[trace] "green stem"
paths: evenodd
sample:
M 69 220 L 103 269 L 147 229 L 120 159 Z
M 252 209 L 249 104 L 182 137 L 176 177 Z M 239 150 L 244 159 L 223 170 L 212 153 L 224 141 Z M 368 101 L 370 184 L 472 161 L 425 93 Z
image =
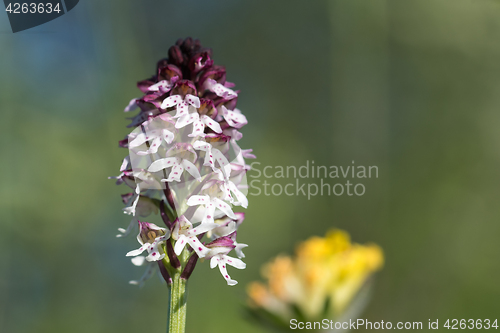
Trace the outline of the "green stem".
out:
M 168 329 L 167 333 L 184 333 L 185 331 L 186 320 L 187 300 L 187 281 L 180 278 L 180 274 L 177 274 L 172 278 L 173 282 L 170 286 L 170 293 L 169 316 Z
M 168 264 L 172 280 L 172 284 L 169 285 L 169 308 L 168 306 L 169 315 L 167 329 L 167 333 L 185 333 L 187 305 L 187 280 L 181 278 L 181 273 L 189 257 L 189 253 L 185 248 L 179 257 L 182 266 L 178 269 L 174 269 Z

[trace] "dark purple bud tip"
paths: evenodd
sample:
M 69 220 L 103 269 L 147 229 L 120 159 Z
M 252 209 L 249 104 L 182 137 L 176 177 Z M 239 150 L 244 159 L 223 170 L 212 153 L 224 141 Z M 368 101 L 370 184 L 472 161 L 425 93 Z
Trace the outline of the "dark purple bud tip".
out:
M 182 65 L 183 61 L 183 55 L 181 49 L 176 45 L 175 45 L 171 47 L 168 52 L 169 58 L 169 62 L 178 66 Z
M 164 279 L 169 285 L 173 282 L 168 272 L 163 263 L 163 261 L 159 260 L 161 261 L 157 261 L 160 271 L 161 274 Z
M 124 139 L 119 141 L 119 147 L 124 148 L 128 148 L 128 137 Z
M 187 37 L 183 42 L 181 46 L 181 49 L 184 53 L 188 53 L 192 52 L 193 48 L 194 48 L 195 44 L 192 38 L 191 37 Z
M 168 229 L 171 229 L 172 225 L 172 221 L 169 219 L 167 213 L 166 215 L 165 206 L 165 202 L 162 200 L 160 203 L 160 213 L 161 217 Z
M 197 263 L 199 257 L 198 256 L 196 253 L 193 253 L 186 264 L 186 265 L 182 273 L 181 274 L 181 279 L 188 280 L 194 270 L 195 267 Z
M 173 243 L 169 240 L 168 239 L 166 243 L 167 247 L 167 254 L 170 260 L 170 263 L 173 268 L 176 269 L 180 268 L 181 266 L 180 262 L 177 256 L 174 251 L 172 244 Z

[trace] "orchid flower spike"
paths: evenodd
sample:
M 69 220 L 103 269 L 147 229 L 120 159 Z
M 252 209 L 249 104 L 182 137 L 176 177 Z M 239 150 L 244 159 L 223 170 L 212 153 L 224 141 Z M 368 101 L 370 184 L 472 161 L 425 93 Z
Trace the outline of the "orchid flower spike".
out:
M 255 158 L 251 149 L 241 150 L 237 142 L 242 138 L 242 128 L 249 123 L 247 118 L 237 107 L 240 92 L 234 88 L 236 84 L 226 81 L 226 68 L 215 64 L 211 49 L 203 47 L 198 40 L 188 38 L 179 41 L 168 50 L 168 57 L 159 61 L 155 70 L 149 78 L 136 83 L 142 95 L 124 101 L 126 114 L 131 114 L 130 133 L 119 141 L 119 146 L 128 149 L 128 154 L 119 165 L 119 176 L 110 178 L 116 180 L 117 185 L 126 184 L 126 190 L 122 196 L 128 227 L 120 228 L 117 237 L 122 238 L 138 229 L 137 241 L 140 247 L 125 254 L 132 257 L 132 264 L 146 268 L 144 276 L 130 283 L 141 285 L 155 272 L 159 272 L 169 286 L 189 279 L 197 264 L 209 261 L 212 268 L 217 266 L 229 286 L 238 284 L 228 275 L 227 265 L 240 269 L 245 268 L 245 263 L 237 258 L 245 258 L 242 249 L 248 246 L 237 241 L 245 214 L 240 211 L 248 207 L 246 172 L 251 168 L 246 162 L 246 158 Z M 152 221 L 161 221 L 166 225 L 158 226 Z M 234 249 L 235 257 L 228 255 Z

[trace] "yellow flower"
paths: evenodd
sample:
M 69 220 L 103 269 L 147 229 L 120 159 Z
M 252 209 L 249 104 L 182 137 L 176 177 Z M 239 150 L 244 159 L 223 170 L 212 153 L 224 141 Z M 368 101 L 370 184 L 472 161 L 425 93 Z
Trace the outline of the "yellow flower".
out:
M 328 314 L 333 317 L 340 316 L 347 308 L 371 275 L 383 267 L 383 253 L 380 247 L 374 244 L 362 245 L 351 243 L 349 234 L 340 230 L 330 230 L 325 237 L 312 237 L 297 246 L 295 257 L 280 255 L 263 266 L 262 274 L 267 280 L 267 285 L 255 282 L 249 285 L 248 292 L 251 305 L 255 308 L 261 308 L 279 316 L 292 316 L 295 307 L 309 320 L 317 319 L 324 314 L 325 307 L 329 304 Z

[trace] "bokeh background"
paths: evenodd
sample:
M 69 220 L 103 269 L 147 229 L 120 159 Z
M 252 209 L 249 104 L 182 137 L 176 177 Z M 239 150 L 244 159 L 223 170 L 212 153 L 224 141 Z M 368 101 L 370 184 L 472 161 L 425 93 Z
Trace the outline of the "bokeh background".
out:
M 500 220 L 500 130 L 500 2 L 492 0 L 283 1 L 82 1 L 74 10 L 54 21 L 18 34 L 11 33 L 6 14 L 0 14 L 0 134 L 1 138 L 0 233 L 0 332 L 161 332 L 166 329 L 167 289 L 154 277 L 142 290 L 127 283 L 143 274 L 142 268 L 133 267 L 124 254 L 136 246 L 134 238 L 115 239 L 116 229 L 128 225 L 129 217 L 121 213 L 120 194 L 127 191 L 105 178 L 116 174 L 126 151 L 116 145 L 127 132 L 123 109 L 130 99 L 139 95 L 135 82 L 153 75 L 156 61 L 167 55 L 168 47 L 181 37 L 194 36 L 213 49 L 216 63 L 226 65 L 229 79 L 241 90 L 239 106 L 251 123 L 243 130 L 242 148 L 253 148 L 261 165 L 303 165 L 308 160 L 323 165 L 378 165 L 380 178 L 365 181 L 366 195 L 359 197 L 250 196 L 250 207 L 238 238 L 251 245 L 246 252 L 247 270 L 231 272 L 241 284 L 231 288 L 206 264 L 198 266 L 189 283 L 188 332 L 259 332 L 260 327 L 244 319 L 241 304 L 245 304 L 245 284 L 259 278 L 260 265 L 276 254 L 292 252 L 297 243 L 312 235 L 322 235 L 332 226 L 348 230 L 356 243 L 377 242 L 385 251 L 386 265 L 375 281 L 372 299 L 363 316 L 372 321 L 423 321 L 452 318 L 498 318 L 500 290 Z M 270 179 L 270 183 L 287 183 L 291 180 Z

